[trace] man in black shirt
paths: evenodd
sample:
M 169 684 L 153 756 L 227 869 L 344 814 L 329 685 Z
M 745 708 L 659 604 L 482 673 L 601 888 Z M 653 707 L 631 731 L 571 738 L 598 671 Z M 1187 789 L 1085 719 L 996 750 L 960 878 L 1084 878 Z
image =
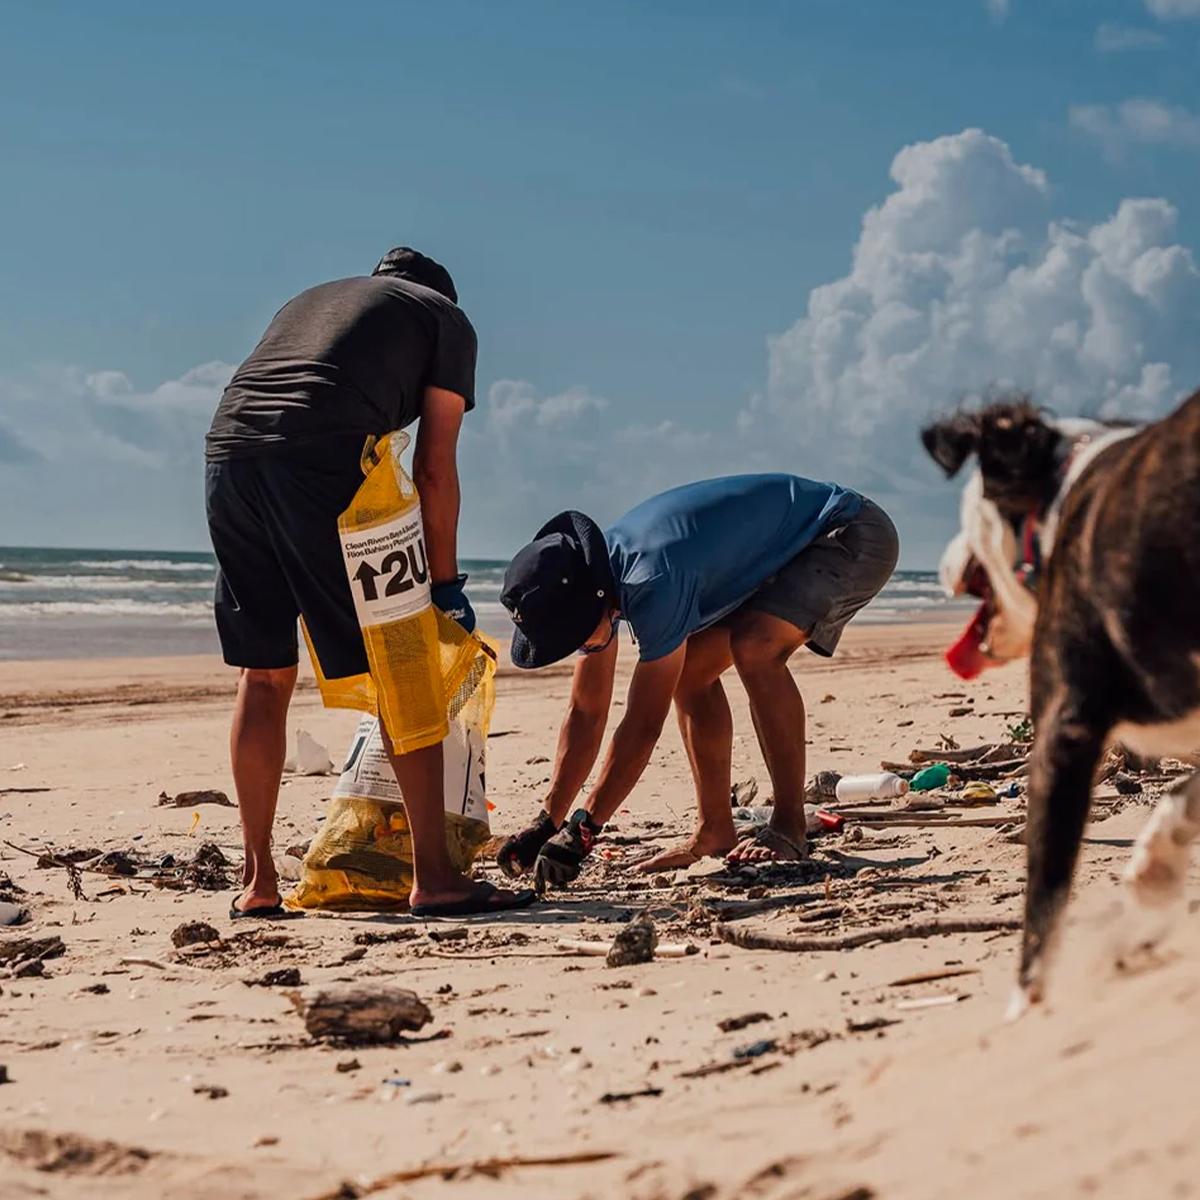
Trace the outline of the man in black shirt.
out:
M 337 521 L 363 482 L 361 459 L 365 441 L 419 422 L 412 473 L 420 496 L 433 603 L 472 630 L 476 621 L 457 567 L 456 538 L 460 499 L 455 451 L 463 415 L 475 406 L 476 337 L 447 271 L 431 259 L 403 246 L 386 254 L 371 276 L 334 281 L 307 290 L 283 307 L 224 392 L 206 440 L 206 497 L 209 528 L 219 568 L 214 610 L 225 661 L 242 669 L 231 737 L 231 756 L 246 849 L 245 888 L 231 908 L 231 917 L 279 915 L 280 897 L 271 848 L 271 834 L 285 754 L 287 712 L 298 669 L 297 619 L 302 614 L 323 672 L 330 679 L 365 674 L 369 667 L 339 540 Z M 472 882 L 452 867 L 445 842 L 441 745 L 392 758 L 410 822 L 414 852 L 413 912 L 428 915 L 504 910 L 530 903 L 534 894 L 507 892 Z

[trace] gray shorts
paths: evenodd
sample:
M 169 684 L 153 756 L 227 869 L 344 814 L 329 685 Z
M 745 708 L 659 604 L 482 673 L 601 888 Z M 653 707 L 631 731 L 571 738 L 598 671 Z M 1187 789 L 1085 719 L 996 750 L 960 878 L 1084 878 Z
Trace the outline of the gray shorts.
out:
M 833 655 L 846 624 L 877 595 L 890 578 L 898 562 L 899 540 L 893 523 L 883 509 L 866 498 L 860 510 L 849 522 L 827 532 L 797 555 L 740 607 L 745 610 L 764 612 L 784 620 L 808 635 L 807 648 L 824 657 Z

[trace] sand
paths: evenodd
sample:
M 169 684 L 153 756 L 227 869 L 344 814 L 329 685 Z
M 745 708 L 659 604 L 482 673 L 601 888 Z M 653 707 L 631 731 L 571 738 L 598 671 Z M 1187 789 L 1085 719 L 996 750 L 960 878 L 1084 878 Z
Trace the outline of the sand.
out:
M 509 921 L 423 924 L 406 917 L 315 916 L 245 932 L 225 914 L 233 892 L 169 891 L 83 873 L 84 900 L 72 897 L 66 874 L 0 844 L 0 867 L 25 891 L 33 922 L 0 938 L 61 936 L 67 953 L 45 964 L 46 978 L 0 979 L 0 1180 L 0 1197 L 288 1197 L 630 1197 L 636 1200 L 847 1200 L 851 1197 L 1189 1196 L 1199 1187 L 1194 1090 L 1200 1059 L 1188 1016 L 1200 991 L 1200 938 L 1185 919 L 1159 950 L 1114 969 L 1118 875 L 1149 807 L 1136 797 L 1091 829 L 1049 1006 L 1013 1026 L 1001 1022 L 1014 975 L 1015 933 L 978 933 L 885 943 L 838 953 L 747 951 L 720 941 L 694 905 L 792 894 L 812 899 L 738 920 L 738 926 L 779 933 L 830 932 L 929 916 L 1019 916 L 1024 850 L 989 828 L 905 829 L 823 839 L 809 868 L 739 880 L 714 863 L 664 879 L 641 880 L 624 864 L 689 829 L 693 814 L 688 770 L 673 727 L 590 870 L 573 889 Z M 234 809 L 158 807 L 159 792 L 231 787 L 225 751 L 233 674 L 211 659 L 177 659 L 0 664 L 0 838 L 39 851 L 87 846 L 187 858 L 207 839 L 235 858 L 239 843 Z M 809 705 L 810 770 L 867 771 L 949 733 L 963 745 L 999 739 L 1025 709 L 1025 675 L 1014 667 L 968 687 L 954 682 L 937 655 L 957 630 L 910 626 L 852 630 L 832 664 L 802 654 L 794 665 Z M 527 676 L 504 670 L 489 757 L 495 831 L 517 829 L 537 809 L 569 680 L 565 670 Z M 339 980 L 410 987 L 432 1008 L 433 1022 L 403 1045 L 346 1049 L 311 1043 L 285 990 L 244 982 L 289 965 L 310 985 Z M 621 922 L 649 908 L 665 941 L 695 944 L 698 954 L 621 969 L 557 951 L 558 938 L 611 938 Z M 277 845 L 312 837 L 332 780 L 289 778 L 282 794 Z M 598 1163 L 531 1166 L 363 1187 L 392 1173 L 447 1162 L 610 1154 Z M 299 692 L 291 719 L 341 755 L 356 717 L 322 710 L 310 685 Z M 735 684 L 735 776 L 770 788 Z M 207 920 L 227 939 L 218 950 L 177 954 L 169 934 L 189 920 Z M 357 958 L 355 934 L 408 932 L 412 939 L 371 945 Z M 899 978 L 944 969 L 971 973 L 898 987 Z M 734 1068 L 735 1052 L 762 1040 L 774 1047 Z M 808 912 L 841 906 L 846 921 L 804 922 Z M 768 1018 L 727 1033 L 717 1023 L 753 1012 Z M 450 926 L 468 929 L 460 940 L 432 940 Z M 652 1093 L 605 1103 L 607 1094 Z M 998 810 L 1019 820 L 1017 801 Z

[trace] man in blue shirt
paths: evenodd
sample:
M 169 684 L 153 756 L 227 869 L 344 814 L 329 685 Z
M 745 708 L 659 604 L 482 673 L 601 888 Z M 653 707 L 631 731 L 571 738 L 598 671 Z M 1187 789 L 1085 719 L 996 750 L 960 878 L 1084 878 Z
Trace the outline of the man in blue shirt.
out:
M 884 510 L 854 491 L 785 474 L 728 477 L 686 485 L 644 501 L 605 533 L 583 513 L 564 512 L 543 527 L 507 570 L 502 600 L 516 624 L 511 655 L 517 667 L 540 668 L 579 652 L 569 709 L 559 736 L 556 764 L 542 815 L 502 847 L 498 862 L 510 876 L 534 869 L 541 884 L 565 884 L 577 877 L 597 834 L 627 798 L 647 765 L 673 702 L 692 770 L 700 814 L 699 826 L 688 843 L 642 864 L 649 871 L 688 865 L 707 855 L 728 854 L 739 862 L 804 857 L 805 711 L 787 662 L 800 646 L 831 656 L 846 624 L 888 582 L 898 557 L 898 536 Z M 738 844 L 731 813 L 732 717 L 720 678 L 732 665 L 743 682 L 775 793 L 771 826 Z M 624 713 L 586 806 L 563 823 L 599 755 L 615 682 L 618 624 L 624 619 L 639 650 Z

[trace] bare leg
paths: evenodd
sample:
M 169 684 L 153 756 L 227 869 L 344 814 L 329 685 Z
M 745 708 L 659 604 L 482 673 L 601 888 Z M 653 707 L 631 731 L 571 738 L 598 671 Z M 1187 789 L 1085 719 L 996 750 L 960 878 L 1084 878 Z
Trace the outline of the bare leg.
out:
M 651 872 L 689 866 L 704 856 L 725 855 L 737 842 L 730 804 L 733 726 L 732 714 L 719 676 L 732 664 L 728 628 L 714 627 L 689 638 L 684 669 L 674 697 L 679 727 L 692 771 L 699 810 L 699 826 L 685 845 L 670 849 L 639 865 L 639 871 Z
M 804 633 L 786 621 L 765 613 L 750 611 L 735 617 L 731 640 L 733 661 L 747 691 L 760 745 L 773 786 L 775 807 L 769 829 L 782 836 L 775 846 L 762 845 L 750 838 L 740 843 L 729 857 L 734 861 L 749 862 L 800 858 L 807 852 L 804 809 L 806 757 L 805 709 L 801 695 L 788 667 L 788 660 L 806 639 Z
M 242 670 L 231 734 L 231 762 L 242 826 L 245 861 L 242 892 L 234 904 L 242 911 L 278 905 L 280 898 L 271 844 L 273 825 L 286 750 L 286 719 L 297 675 L 296 667 L 273 670 Z
M 410 898 L 410 904 L 445 903 L 464 899 L 476 889 L 474 883 L 454 867 L 450 860 L 445 833 L 443 748 L 440 744 L 402 755 L 395 754 L 389 740 L 385 735 L 384 742 L 403 797 L 412 838 L 414 865 L 414 884 Z
M 1091 801 L 1092 778 L 1108 732 L 1108 726 L 1086 713 L 1079 696 L 1060 683 L 1051 690 L 1039 686 L 1045 672 L 1036 657 L 1033 669 L 1034 719 L 1037 732 L 1033 750 L 1027 811 L 1027 882 L 1018 992 L 1010 1008 L 1010 1016 L 1017 1016 L 1029 1005 L 1043 999 L 1047 968 L 1068 896 Z

